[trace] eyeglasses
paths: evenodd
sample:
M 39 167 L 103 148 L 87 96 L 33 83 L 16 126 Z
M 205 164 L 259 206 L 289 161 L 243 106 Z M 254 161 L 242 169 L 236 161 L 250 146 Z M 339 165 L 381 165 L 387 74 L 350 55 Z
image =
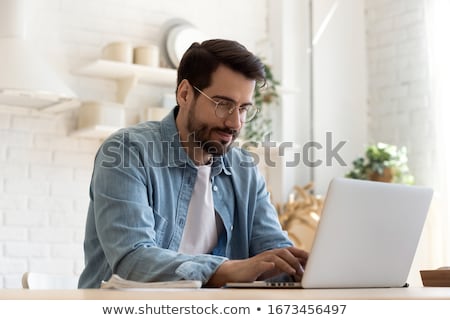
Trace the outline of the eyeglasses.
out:
M 234 102 L 232 101 L 220 99 L 214 99 L 210 97 L 205 93 L 201 90 L 194 86 L 192 87 L 209 100 L 215 104 L 215 113 L 218 118 L 224 119 L 232 115 L 235 110 L 238 109 L 239 115 L 240 120 L 242 123 L 249 122 L 255 117 L 259 110 L 255 105 L 251 104 L 247 104 L 239 106 Z

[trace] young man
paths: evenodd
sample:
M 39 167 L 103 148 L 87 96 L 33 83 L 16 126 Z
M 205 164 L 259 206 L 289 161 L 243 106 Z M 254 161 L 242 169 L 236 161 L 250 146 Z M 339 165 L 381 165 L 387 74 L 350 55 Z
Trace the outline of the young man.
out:
M 264 79 L 264 67 L 260 60 L 237 42 L 225 40 L 209 40 L 200 44 L 195 43 L 188 49 L 180 63 L 176 91 L 177 105 L 169 115 L 160 122 L 147 122 L 119 131 L 106 140 L 97 153 L 90 189 L 90 201 L 84 246 L 86 265 L 79 282 L 79 288 L 99 287 L 102 280 L 107 280 L 114 272 L 127 279 L 139 281 L 200 280 L 206 286 L 220 287 L 227 282 L 240 282 L 264 279 L 286 273 L 300 278 L 308 254 L 294 247 L 280 227 L 276 212 L 270 202 L 263 178 L 249 156 L 239 149 L 230 147 L 245 123 L 258 111 L 252 102 L 255 85 Z

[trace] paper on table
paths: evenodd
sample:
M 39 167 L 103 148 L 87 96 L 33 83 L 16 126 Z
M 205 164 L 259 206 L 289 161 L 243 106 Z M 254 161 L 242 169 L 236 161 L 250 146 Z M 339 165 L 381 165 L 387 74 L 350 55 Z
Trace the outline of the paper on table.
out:
M 160 282 L 141 282 L 123 279 L 118 274 L 113 274 L 108 281 L 102 281 L 101 286 L 102 289 L 130 289 L 161 288 L 200 288 L 202 285 L 202 281 L 190 280 L 166 281 Z

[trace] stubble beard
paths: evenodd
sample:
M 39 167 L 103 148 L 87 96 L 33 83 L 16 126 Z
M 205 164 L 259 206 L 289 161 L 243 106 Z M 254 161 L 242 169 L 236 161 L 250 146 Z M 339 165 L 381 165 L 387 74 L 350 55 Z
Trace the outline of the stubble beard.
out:
M 223 155 L 228 152 L 239 135 L 239 131 L 227 128 L 222 128 L 216 127 L 210 128 L 205 124 L 199 124 L 195 116 L 195 105 L 192 105 L 188 113 L 188 117 L 187 128 L 189 133 L 188 140 L 191 147 L 196 148 L 200 148 L 208 154 L 215 156 L 219 156 Z M 228 133 L 233 135 L 233 136 L 230 142 L 214 140 L 210 138 L 210 133 L 214 131 L 219 131 Z

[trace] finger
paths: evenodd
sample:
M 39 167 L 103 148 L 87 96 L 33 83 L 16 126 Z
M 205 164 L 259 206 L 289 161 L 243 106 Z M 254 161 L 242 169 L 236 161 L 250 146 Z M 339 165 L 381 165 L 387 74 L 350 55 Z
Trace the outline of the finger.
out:
M 274 262 L 260 261 L 256 264 L 254 268 L 255 273 L 254 274 L 253 280 L 255 280 L 259 278 L 264 274 L 273 272 L 276 268 L 276 266 Z
M 275 264 L 275 268 L 282 272 L 284 272 L 290 275 L 292 275 L 296 274 L 300 271 L 299 269 L 301 268 L 300 264 L 295 257 L 291 256 L 290 254 L 286 256 L 286 252 L 284 252 L 280 251 L 270 257 Z
M 256 280 L 264 280 L 269 279 L 278 275 L 279 273 L 280 275 L 280 271 L 274 267 L 274 268 L 270 270 L 267 272 L 261 274 Z
M 304 270 L 306 269 L 306 267 L 308 260 L 306 259 L 302 261 L 300 261 L 300 262 Z
M 303 270 L 300 270 L 303 272 L 306 266 L 307 261 L 309 257 L 309 253 L 303 250 L 293 247 L 288 247 L 290 248 L 286 248 L 295 256 L 296 256 Z
M 281 249 L 283 250 L 277 250 L 276 253 L 277 255 L 292 267 L 295 271 L 294 273 L 289 274 L 293 274 L 297 273 L 299 274 L 303 273 L 303 268 L 300 259 L 293 255 L 291 251 L 286 249 Z
M 309 253 L 308 252 L 298 248 L 294 247 L 287 247 L 286 249 L 292 254 L 296 257 L 305 261 L 308 259 L 309 255 Z

